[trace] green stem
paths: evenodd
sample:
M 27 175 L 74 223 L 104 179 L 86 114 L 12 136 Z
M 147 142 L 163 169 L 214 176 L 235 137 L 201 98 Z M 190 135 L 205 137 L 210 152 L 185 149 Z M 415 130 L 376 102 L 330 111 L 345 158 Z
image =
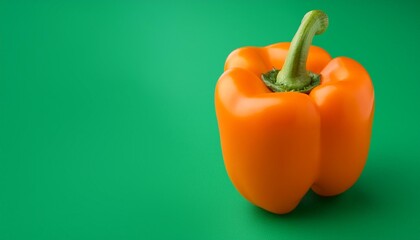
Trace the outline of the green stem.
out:
M 291 43 L 288 54 L 282 69 L 279 71 L 274 70 L 263 75 L 264 82 L 274 91 L 279 91 L 283 92 L 287 91 L 308 92 L 320 83 L 320 75 L 312 73 L 306 70 L 306 63 L 310 46 L 314 36 L 325 32 L 328 26 L 328 18 L 326 14 L 319 10 L 314 10 L 305 14 L 300 26 Z M 272 78 L 267 80 L 267 76 L 273 76 L 277 71 L 278 73 L 275 80 Z

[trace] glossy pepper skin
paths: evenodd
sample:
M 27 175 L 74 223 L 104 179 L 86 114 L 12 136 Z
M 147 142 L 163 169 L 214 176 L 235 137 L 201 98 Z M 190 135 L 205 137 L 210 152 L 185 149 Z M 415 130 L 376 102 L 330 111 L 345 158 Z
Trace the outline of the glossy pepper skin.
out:
M 282 69 L 291 43 L 278 43 L 265 47 L 245 47 L 236 50 L 229 55 L 225 64 L 225 71 L 218 80 L 215 91 L 215 106 L 225 167 L 230 178 L 237 190 L 248 200 L 259 207 L 278 214 L 288 213 L 294 209 L 309 189 L 323 196 L 333 196 L 344 192 L 354 184 L 362 172 L 367 158 L 371 135 L 374 107 L 374 91 L 370 77 L 362 65 L 347 57 L 332 58 L 325 50 L 314 46 L 310 46 L 306 66 L 309 71 L 321 74 L 321 83 L 308 93 L 292 92 L 272 92 L 261 79 L 261 74 L 268 72 L 273 68 Z

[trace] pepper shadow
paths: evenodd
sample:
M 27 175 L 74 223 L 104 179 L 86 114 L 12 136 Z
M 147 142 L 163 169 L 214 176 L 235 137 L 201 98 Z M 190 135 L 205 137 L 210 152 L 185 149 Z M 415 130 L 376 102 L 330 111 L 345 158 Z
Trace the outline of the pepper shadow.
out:
M 387 159 L 392 159 L 394 158 L 374 157 L 368 161 L 373 164 L 368 164 L 358 182 L 351 188 L 345 192 L 337 196 L 329 197 L 322 197 L 310 190 L 301 201 L 297 208 L 287 214 L 280 215 L 272 213 L 250 204 L 247 208 L 254 220 L 271 221 L 271 220 L 280 221 L 288 220 L 289 222 L 295 220 L 324 219 L 332 215 L 336 219 L 353 217 L 357 218 L 381 214 L 388 211 L 395 204 L 387 198 L 390 188 L 394 189 L 394 193 L 398 193 L 402 189 L 398 188 L 398 183 L 394 180 L 404 181 L 404 171 L 391 165 L 384 165 L 383 163 L 388 163 Z M 382 163 L 380 167 L 374 163 Z M 399 195 L 403 195 L 402 191 Z
M 355 187 L 350 191 L 334 197 L 322 197 L 311 191 L 306 194 L 296 209 L 287 214 L 280 215 L 274 214 L 255 206 L 248 204 L 247 209 L 250 216 L 250 220 L 261 236 L 268 232 L 276 238 L 282 239 L 285 236 L 298 236 L 295 238 L 308 239 L 314 239 L 313 233 L 321 234 L 325 240 L 325 234 L 331 235 L 331 239 L 343 239 L 340 232 L 349 227 L 361 222 L 360 219 L 370 219 L 376 215 L 377 209 L 374 208 L 378 201 L 374 195 L 369 193 L 368 189 L 361 187 Z
M 271 239 L 283 239 L 294 236 L 299 239 L 326 239 L 326 235 L 331 239 L 358 239 L 362 236 L 372 239 L 381 239 L 388 238 L 397 239 L 402 231 L 418 231 L 418 214 L 420 210 L 418 206 L 419 193 L 418 168 L 412 166 L 416 163 L 411 153 L 402 153 L 398 155 L 392 154 L 379 156 L 372 154 L 359 180 L 352 188 L 340 195 L 333 197 L 322 197 L 311 191 L 306 194 L 296 209 L 287 214 L 281 215 L 274 214 L 248 203 L 244 207 L 244 211 L 257 239 L 264 239 L 269 232 Z
M 336 213 L 345 211 L 351 213 L 364 212 L 364 213 L 374 205 L 374 201 L 370 195 L 362 189 L 356 188 L 349 192 L 337 196 L 327 197 L 320 196 L 310 190 L 304 197 L 299 204 L 296 209 L 289 213 L 281 215 L 275 214 L 258 207 L 251 205 L 250 204 L 249 209 L 252 215 L 257 218 L 278 219 L 303 219 L 318 218 Z

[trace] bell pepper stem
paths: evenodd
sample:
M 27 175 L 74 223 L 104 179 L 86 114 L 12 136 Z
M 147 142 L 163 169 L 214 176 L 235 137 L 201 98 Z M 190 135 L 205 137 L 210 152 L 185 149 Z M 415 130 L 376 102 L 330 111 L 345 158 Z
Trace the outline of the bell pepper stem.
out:
M 328 18 L 326 14 L 319 10 L 314 10 L 305 14 L 304 18 L 303 18 L 299 28 L 292 41 L 284 64 L 281 70 L 274 69 L 266 73 L 262 74 L 262 79 L 267 86 L 274 92 L 290 92 L 290 91 L 307 93 L 315 87 L 320 84 L 320 75 L 306 70 L 306 64 L 309 51 L 314 35 L 322 34 L 328 28 Z
M 326 14 L 319 10 L 314 10 L 305 14 L 300 26 L 293 39 L 290 46 L 287 57 L 284 64 L 277 77 L 276 83 L 279 84 L 284 85 L 289 88 L 297 90 L 309 85 L 312 81 L 311 77 L 306 68 L 306 63 L 310 47 L 314 36 L 325 32 L 328 26 L 328 18 Z

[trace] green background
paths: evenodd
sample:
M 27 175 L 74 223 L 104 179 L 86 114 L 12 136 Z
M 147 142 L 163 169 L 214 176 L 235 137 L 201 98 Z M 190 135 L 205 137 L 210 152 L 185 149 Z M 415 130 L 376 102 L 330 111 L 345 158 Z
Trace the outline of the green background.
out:
M 419 15 L 420 5 L 412 1 L 338 3 L 334 1 L 239 1 L 157 1 L 153 4 L 139 1 L 74 2 L 4 1 L 0 2 L 0 239 L 308 239 L 415 239 L 420 237 L 420 145 L 420 117 L 418 104 L 420 39 Z M 325 199 L 309 193 L 293 213 L 282 216 L 273 215 L 253 206 L 241 197 L 230 182 L 224 169 L 213 102 L 213 91 L 227 56 L 232 50 L 244 46 L 263 46 L 277 42 L 290 41 L 304 14 L 311 9 L 322 9 L 330 16 L 330 26 L 326 33 L 315 38 L 314 44 L 323 47 L 333 56 L 349 56 L 362 63 L 370 73 L 375 87 L 376 107 L 372 141 L 368 161 L 362 176 L 355 186 L 339 197 Z

